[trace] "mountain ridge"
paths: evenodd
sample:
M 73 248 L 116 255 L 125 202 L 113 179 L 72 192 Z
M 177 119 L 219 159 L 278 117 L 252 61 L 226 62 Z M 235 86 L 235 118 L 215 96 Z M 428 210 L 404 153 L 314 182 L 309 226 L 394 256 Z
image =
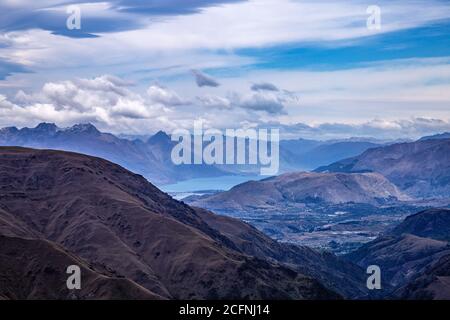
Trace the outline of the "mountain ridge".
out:
M 0 145 L 62 150 L 82 153 L 107 159 L 119 164 L 134 172 L 138 172 L 150 180 L 160 185 L 172 183 L 193 178 L 215 177 L 230 175 L 257 175 L 260 171 L 259 166 L 219 165 L 175 166 L 171 160 L 171 151 L 176 142 L 172 142 L 167 132 L 161 131 L 148 137 L 141 137 L 122 135 L 117 136 L 109 133 L 100 132 L 95 126 L 89 123 L 79 124 L 66 128 L 60 128 L 55 123 L 39 123 L 35 128 L 26 128 L 9 127 L 0 129 Z M 300 139 L 280 141 L 280 169 L 282 173 L 294 170 L 311 170 L 321 165 L 325 165 L 344 158 L 357 155 L 369 148 L 380 145 L 380 141 L 369 139 L 352 138 L 343 140 L 321 141 Z
M 76 152 L 103 158 L 119 164 L 134 172 L 138 173 L 159 184 L 165 184 L 194 177 L 211 177 L 228 174 L 216 167 L 175 165 L 170 161 L 170 149 L 174 144 L 170 141 L 152 140 L 152 136 L 145 142 L 138 140 L 131 140 L 119 138 L 112 134 L 100 132 L 95 126 L 89 123 L 76 125 L 66 128 L 59 128 L 53 123 L 42 123 L 33 128 L 26 128 L 18 129 L 14 127 L 5 128 L 0 130 L 0 145 L 7 146 L 17 146 L 34 148 L 59 150 Z
M 398 299 L 450 299 L 450 275 L 448 266 L 450 261 L 450 242 L 442 236 L 444 230 L 444 234 L 450 233 L 450 209 L 444 208 L 435 208 L 422 211 L 408 217 L 392 230 L 345 256 L 349 260 L 364 268 L 370 265 L 378 265 L 381 269 L 383 282 L 394 289 L 388 296 Z M 440 225 L 438 230 L 432 230 L 427 227 Z M 435 290 L 438 285 L 440 290 Z
M 355 157 L 342 160 L 327 166 L 317 168 L 314 172 L 377 172 L 383 175 L 396 185 L 403 191 L 411 196 L 423 198 L 446 197 L 450 194 L 450 139 L 432 139 L 428 140 L 420 140 L 409 143 L 403 143 L 369 149 L 360 155 Z
M 391 201 L 400 201 L 409 199 L 381 175 L 374 173 L 320 173 L 292 172 L 258 181 L 250 181 L 236 186 L 228 191 L 193 200 L 192 204 L 214 210 L 227 210 L 250 211 L 257 209 L 266 210 L 276 210 L 289 205 L 296 206 L 304 204 L 328 203 L 332 204 L 349 203 L 358 203 L 379 204 Z
M 318 272 L 323 279 L 334 279 L 330 269 L 312 270 L 312 265 L 330 266 L 335 257 L 328 262 L 318 253 L 300 248 L 293 251 L 282 246 L 255 230 L 248 234 L 246 224 L 233 219 L 227 220 L 228 232 L 221 231 L 220 224 L 213 224 L 216 216 L 200 209 L 191 208 L 161 192 L 142 177 L 103 159 L 67 152 L 10 147 L 0 147 L 0 234 L 9 237 L 44 239 L 63 247 L 83 260 L 99 268 L 110 270 L 138 284 L 155 295 L 171 299 L 239 298 L 244 299 L 336 299 L 342 297 L 330 288 L 338 278 L 327 283 L 327 288 L 311 276 Z M 284 248 L 283 256 L 288 252 L 295 252 L 297 266 L 276 256 L 277 248 Z M 349 286 L 343 292 L 356 290 Z M 300 273 L 302 268 L 311 274 Z M 244 234 L 251 237 L 244 241 Z M 43 263 L 38 261 L 39 270 Z M 7 255 L 15 255 L 14 250 Z M 348 274 L 347 279 L 355 277 Z

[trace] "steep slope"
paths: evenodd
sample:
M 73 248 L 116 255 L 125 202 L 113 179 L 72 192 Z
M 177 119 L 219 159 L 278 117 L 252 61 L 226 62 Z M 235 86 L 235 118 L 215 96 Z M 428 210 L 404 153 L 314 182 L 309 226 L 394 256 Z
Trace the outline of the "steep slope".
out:
M 166 298 L 189 299 L 223 298 L 266 299 L 328 299 L 340 297 L 324 287 L 317 281 L 273 260 L 248 255 L 231 239 L 206 222 L 199 211 L 174 200 L 160 191 L 141 177 L 105 160 L 72 153 L 1 147 L 0 152 L 0 232 L 4 235 L 32 239 L 45 239 L 61 246 L 88 263 L 111 271 L 138 284 L 154 294 Z M 18 255 L 13 250 L 1 263 Z M 243 222 L 232 220 L 236 228 L 242 228 Z M 38 266 L 42 265 L 44 261 L 37 261 Z
M 393 297 L 397 299 L 425 299 L 446 300 L 450 300 L 450 254 L 445 256 L 444 256 L 431 266 L 421 275 L 414 280 L 402 287 L 398 289 L 394 292 Z
M 384 281 L 388 284 L 395 287 L 404 284 L 413 279 L 418 275 L 423 273 L 429 265 L 435 262 L 445 255 L 450 253 L 450 245 L 446 242 L 427 238 L 423 238 L 408 234 L 397 237 L 391 236 L 383 236 L 363 246 L 346 257 L 363 268 L 366 268 L 371 265 L 377 265 L 381 268 Z
M 159 295 L 154 294 L 128 279 L 118 277 L 105 270 L 101 272 L 93 270 L 82 260 L 67 252 L 62 248 L 46 240 L 13 238 L 0 235 L 0 297 L 7 299 L 162 299 Z M 76 265 L 80 267 L 82 276 L 82 285 L 80 290 L 68 290 L 66 284 L 67 277 L 66 270 L 69 265 Z
M 444 209 L 446 208 L 438 209 L 436 208 L 422 211 L 416 214 L 409 216 L 399 225 L 390 232 L 391 235 L 396 235 L 398 236 L 406 233 L 426 238 L 445 241 L 450 241 L 450 209 Z
M 433 298 L 449 292 L 450 288 L 448 278 L 448 258 L 450 254 L 450 243 L 444 240 L 450 229 L 450 209 L 430 209 L 418 213 L 409 217 L 390 232 L 363 246 L 354 252 L 350 253 L 346 258 L 364 268 L 370 265 L 379 265 L 382 271 L 382 277 L 390 286 L 398 287 L 393 296 L 405 298 Z M 425 295 L 430 290 L 434 290 L 434 294 Z M 433 289 L 439 287 L 439 292 Z
M 377 172 L 382 174 L 395 184 L 402 190 L 413 196 L 420 197 L 448 197 L 450 194 L 450 139 L 429 139 L 408 143 L 404 143 L 371 149 L 356 157 L 342 160 L 325 167 L 318 168 L 316 172 Z
M 235 219 L 221 215 L 217 215 L 203 209 L 197 209 L 197 211 L 204 221 L 211 227 L 218 230 L 231 241 L 241 252 L 264 259 L 269 258 L 278 262 L 286 264 L 300 272 L 320 280 L 322 284 L 348 298 L 365 298 L 371 295 L 365 284 L 366 280 L 366 275 L 365 271 L 357 266 L 326 251 L 317 251 L 307 247 L 280 243 L 271 239 L 250 225 L 243 223 L 236 223 Z
M 237 186 L 226 192 L 219 193 L 208 197 L 199 199 L 193 202 L 194 205 L 210 209 L 247 211 L 258 210 L 279 210 L 306 204 L 326 203 L 330 204 L 351 203 L 379 204 L 408 199 L 393 185 L 382 176 L 375 173 L 362 173 L 342 174 L 297 172 L 289 173 L 259 181 L 251 181 Z

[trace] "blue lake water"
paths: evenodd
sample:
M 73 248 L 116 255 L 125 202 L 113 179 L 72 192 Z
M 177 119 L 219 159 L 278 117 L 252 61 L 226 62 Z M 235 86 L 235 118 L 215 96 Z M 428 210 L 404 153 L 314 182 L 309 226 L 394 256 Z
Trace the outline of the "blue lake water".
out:
M 159 186 L 159 188 L 165 192 L 171 193 L 190 192 L 210 190 L 230 190 L 233 186 L 252 180 L 260 180 L 268 177 L 266 176 L 218 176 L 220 177 L 198 178 L 183 181 L 168 185 Z

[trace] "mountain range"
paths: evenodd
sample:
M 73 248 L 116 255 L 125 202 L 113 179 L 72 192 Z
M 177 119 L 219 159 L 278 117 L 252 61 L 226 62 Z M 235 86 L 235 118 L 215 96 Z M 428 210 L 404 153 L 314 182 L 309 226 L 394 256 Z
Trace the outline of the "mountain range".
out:
M 277 242 L 244 222 L 179 202 L 159 190 L 141 176 L 103 159 L 69 152 L 0 146 L 0 298 L 5 299 L 320 299 L 397 298 L 408 299 L 449 299 L 450 225 L 450 209 L 429 209 L 410 216 L 397 226 L 344 257 L 298 245 Z M 399 201 L 404 195 L 381 175 L 374 173 L 295 173 L 267 179 L 258 183 L 271 185 L 291 201 L 309 201 L 310 196 L 297 198 L 295 191 L 304 195 L 303 185 L 313 190 L 317 182 L 314 201 L 331 205 L 347 201 L 373 201 Z M 367 265 L 379 265 L 382 271 L 384 292 L 372 292 L 365 287 Z M 65 285 L 66 269 L 70 265 L 78 265 L 83 275 L 82 290 L 69 291 Z M 365 192 L 336 195 L 330 191 L 350 187 Z M 250 184 L 250 189 L 263 192 Z
M 14 147 L 0 147 L 0 154 L 0 271 L 0 298 L 45 299 L 51 298 L 102 299 L 106 298 L 159 299 L 338 299 L 342 297 L 360 297 L 369 295 L 364 284 L 364 270 L 329 253 L 321 253 L 305 247 L 279 244 L 243 222 L 214 214 L 202 209 L 192 208 L 160 191 L 142 177 L 103 159 L 68 152 L 30 149 Z M 72 264 L 79 265 L 84 275 L 83 290 L 69 292 L 65 286 L 65 268 Z
M 443 139 L 450 139 L 450 132 L 444 132 L 444 133 L 428 136 L 423 137 L 420 139 L 419 140 L 421 141 L 426 140 Z
M 238 175 L 259 174 L 259 166 L 221 165 L 178 165 L 174 165 L 171 160 L 171 150 L 175 144 L 167 133 L 160 131 L 149 137 L 126 139 L 134 136 L 122 136 L 118 137 L 112 134 L 100 132 L 93 124 L 80 124 L 67 128 L 60 128 L 51 123 L 42 123 L 33 128 L 25 128 L 7 127 L 0 130 L 0 145 L 7 146 L 14 146 L 71 151 L 100 157 L 121 165 L 130 170 L 140 174 L 158 185 L 168 184 L 194 178 L 215 177 L 230 175 Z M 348 157 L 355 156 L 370 148 L 378 146 L 383 142 L 373 141 L 362 141 L 358 139 L 352 139 L 340 141 L 320 141 L 300 139 L 296 140 L 281 140 L 280 145 L 280 171 L 301 170 L 309 170 Z
M 360 155 L 342 160 L 334 163 L 330 165 L 318 168 L 315 172 L 339 172 L 344 173 L 367 172 L 376 172 L 381 174 L 387 178 L 404 192 L 411 196 L 419 198 L 426 198 L 439 197 L 448 198 L 450 194 L 450 140 L 444 134 L 413 142 L 396 144 L 369 149 Z
M 26 128 L 18 129 L 14 127 L 0 129 L 0 145 L 7 146 L 19 146 L 43 149 L 51 149 L 78 152 L 107 159 L 137 173 L 158 184 L 163 184 L 191 178 L 220 176 L 226 174 L 216 167 L 203 165 L 194 166 L 184 165 L 177 166 L 172 163 L 170 153 L 173 143 L 167 134 L 159 132 L 146 141 L 122 139 L 108 133 L 102 133 L 94 126 L 90 124 L 81 124 L 68 128 L 60 128 L 50 123 L 42 123 L 34 128 Z
M 190 196 L 184 199 L 187 203 L 220 213 L 243 219 L 277 240 L 309 245 L 315 247 L 325 248 L 339 254 L 345 254 L 377 236 L 409 215 L 425 208 L 450 205 L 450 141 L 444 134 L 413 142 L 392 144 L 368 149 L 358 156 L 342 160 L 311 172 L 300 172 L 296 171 L 257 181 L 249 181 L 222 192 Z M 307 142 L 312 148 L 312 142 Z
M 251 181 L 235 186 L 231 190 L 204 197 L 193 199 L 192 204 L 198 206 L 207 208 L 212 210 L 250 212 L 260 211 L 283 212 L 297 208 L 301 209 L 310 204 L 331 204 L 360 203 L 376 205 L 410 199 L 402 193 L 396 187 L 380 174 L 374 173 L 326 173 L 292 172 L 258 181 Z
M 336 161 L 358 155 L 371 148 L 378 147 L 387 143 L 371 139 L 364 140 L 356 139 L 322 141 L 299 139 L 296 140 L 284 140 L 280 141 L 280 164 L 282 172 L 304 170 L 312 170 L 320 166 L 327 165 Z
M 450 140 L 444 135 L 439 135 L 434 137 L 414 142 L 394 144 L 375 148 L 370 148 L 357 156 L 336 162 L 328 166 L 320 167 L 312 172 L 290 172 L 258 181 L 250 181 L 236 186 L 228 191 L 199 197 L 193 197 L 186 200 L 192 204 L 214 210 L 250 212 L 261 211 L 285 211 L 291 208 L 300 208 L 310 204 L 334 204 L 355 203 L 377 205 L 435 197 L 448 199 L 450 194 Z M 315 143 L 306 140 L 301 142 L 312 148 Z
M 323 142 L 310 140 L 282 141 L 281 155 L 284 165 L 301 166 L 311 159 L 310 165 L 336 157 L 345 157 L 347 145 L 350 157 L 309 172 L 294 171 L 257 181 L 250 181 L 236 186 L 228 191 L 190 197 L 181 202 L 162 192 L 147 180 L 163 183 L 196 177 L 212 177 L 240 173 L 240 168 L 225 169 L 217 166 L 174 166 L 169 158 L 174 143 L 162 130 L 145 141 L 124 139 L 98 131 L 93 125 L 77 125 L 63 130 L 52 124 L 41 124 L 35 128 L 3 128 L 0 132 L 0 152 L 0 295 L 0 299 L 354 299 L 362 298 L 450 299 L 450 209 L 417 210 L 439 204 L 448 206 L 450 185 L 450 141 L 445 134 L 422 138 L 414 142 L 387 144 L 359 140 Z M 366 267 L 374 264 L 381 266 L 384 292 L 372 292 L 366 288 Z M 67 265 L 79 265 L 83 275 L 83 288 L 76 291 L 68 290 L 65 284 Z M 330 249 L 342 255 L 337 256 L 326 250 L 311 248 L 305 245 Z M 67 149 L 81 153 L 41 149 Z M 24 144 L 41 150 L 17 147 Z M 213 210 L 223 215 L 217 215 L 207 210 Z

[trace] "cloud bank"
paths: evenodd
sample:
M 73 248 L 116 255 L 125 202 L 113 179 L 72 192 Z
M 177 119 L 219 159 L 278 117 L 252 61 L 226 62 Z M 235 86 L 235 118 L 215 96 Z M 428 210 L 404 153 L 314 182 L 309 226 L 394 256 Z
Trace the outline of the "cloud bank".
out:
M 285 115 L 289 118 L 287 105 L 298 101 L 294 94 L 286 94 L 284 89 L 277 92 L 269 91 L 251 91 L 242 94 L 235 92 L 225 97 L 209 94 L 198 96 L 193 100 L 186 99 L 173 90 L 156 84 L 151 85 L 143 95 L 132 91 L 133 84 L 122 79 L 107 74 L 96 78 L 67 80 L 47 83 L 38 91 L 30 93 L 20 91 L 14 96 L 10 98 L 0 94 L 0 127 L 13 126 L 34 126 L 41 122 L 53 122 L 61 126 L 71 126 L 77 123 L 91 122 L 103 130 L 114 133 L 147 134 L 161 130 L 170 131 L 181 128 L 191 129 L 195 120 L 203 120 L 206 127 L 223 128 L 255 127 L 280 129 L 283 138 L 300 138 L 329 139 L 346 138 L 354 136 L 373 137 L 382 139 L 405 138 L 413 138 L 442 132 L 450 131 L 450 119 L 441 119 L 418 117 L 407 119 L 389 119 L 377 118 L 373 120 L 355 123 L 335 122 L 326 122 L 310 124 L 299 122 L 290 124 L 280 121 Z

